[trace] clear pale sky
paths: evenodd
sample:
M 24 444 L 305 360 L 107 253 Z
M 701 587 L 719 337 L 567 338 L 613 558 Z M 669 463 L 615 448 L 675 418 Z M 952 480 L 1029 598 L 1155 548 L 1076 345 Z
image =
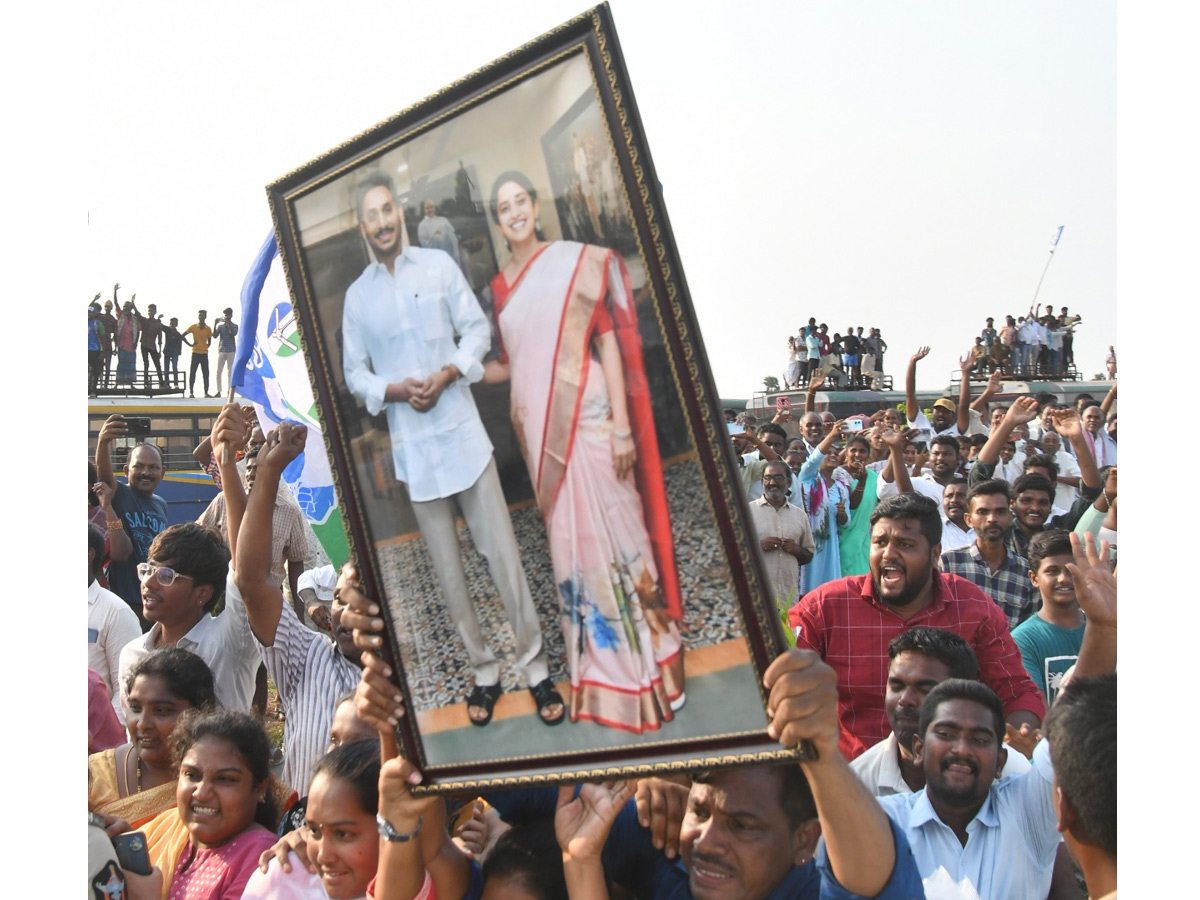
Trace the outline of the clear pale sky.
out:
M 783 368 L 785 336 L 812 314 L 838 332 L 849 325 L 880 326 L 890 345 L 886 371 L 900 376 L 909 355 L 921 343 L 934 347 L 920 371 L 921 387 L 941 387 L 988 317 L 1028 310 L 1056 227 L 1067 226 L 1038 299 L 1083 314 L 1074 352 L 1087 377 L 1101 370 L 1107 345 L 1116 341 L 1116 8 L 1113 2 L 998 3 L 924 2 L 677 4 L 615 0 L 613 15 L 720 395 L 746 396 Z M 578 3 L 495 4 L 468 0 L 448 5 L 391 2 L 207 4 L 202 7 L 143 3 L 110 7 L 93 21 L 89 41 L 106 50 L 86 76 L 92 114 L 86 185 L 86 256 L 71 298 L 82 303 L 119 278 L 125 290 L 188 325 L 197 309 L 233 305 L 252 257 L 271 224 L 264 188 L 269 181 L 583 10 Z
M 1140 727 L 1180 729 L 1179 685 L 1192 684 L 1190 636 L 1200 633 L 1200 605 L 1188 594 L 1186 504 L 1162 502 L 1164 455 L 1151 436 L 1178 436 L 1181 453 L 1194 428 L 1179 397 L 1194 390 L 1200 144 L 1194 122 L 1198 12 L 1185 4 L 1102 0 L 805 0 L 731 3 L 615 0 L 612 12 L 721 394 L 745 396 L 783 366 L 783 335 L 814 314 L 834 326 L 879 325 L 892 346 L 887 369 L 896 374 L 914 346 L 931 343 L 921 385 L 940 387 L 985 316 L 1027 308 L 1056 226 L 1067 226 L 1041 298 L 1084 314 L 1076 351 L 1087 375 L 1099 370 L 1107 344 L 1117 343 L 1124 397 L 1126 541 L 1120 555 L 1130 612 L 1121 621 L 1122 694 L 1131 697 L 1120 801 L 1126 884 L 1161 893 L 1179 884 L 1178 863 L 1191 849 L 1184 808 L 1157 784 L 1146 790 L 1146 759 L 1179 764 L 1190 742 L 1132 741 Z M 83 360 L 68 344 L 88 299 L 117 280 L 172 314 L 234 304 L 245 270 L 271 224 L 263 186 L 307 160 L 583 10 L 575 2 L 211 2 L 200 6 L 131 0 L 123 3 L 26 4 L 13 10 L 0 66 L 6 86 L 6 285 L 12 340 L 4 357 L 10 432 L 0 451 L 10 473 L 11 526 L 38 538 L 12 544 L 32 562 L 14 568 L 35 578 L 14 581 L 13 627 L 45 628 L 70 592 L 70 555 L 62 511 L 81 505 L 81 486 L 69 485 L 82 437 L 55 440 L 59 405 L 81 426 Z M 69 735 L 85 713 L 80 674 L 70 666 L 47 665 L 43 640 L 10 641 L 5 679 L 31 686 L 26 704 L 66 699 L 67 732 L 36 735 L 42 771 L 77 772 L 81 749 Z M 9 794 L 34 812 L 0 824 L 8 844 L 61 827 L 59 812 L 36 802 L 37 781 L 17 779 Z M 25 866 L 14 869 L 18 887 L 62 880 L 66 891 L 77 868 Z M 0 749 L 13 772 L 29 764 L 28 740 Z M 1118 284 L 1123 301 L 1122 322 L 1140 344 L 1116 339 Z M 67 632 L 81 628 L 82 611 L 67 614 Z M 1116 169 L 1118 97 L 1120 101 L 1120 185 Z M 37 331 L 43 309 L 50 311 L 50 335 Z

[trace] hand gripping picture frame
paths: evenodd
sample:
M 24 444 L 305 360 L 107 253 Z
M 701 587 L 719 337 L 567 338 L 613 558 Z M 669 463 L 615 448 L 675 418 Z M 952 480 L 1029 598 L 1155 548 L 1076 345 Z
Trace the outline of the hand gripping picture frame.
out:
M 750 530 L 742 485 L 608 7 L 590 10 L 273 182 L 266 188 L 353 557 L 366 592 L 382 602 L 388 651 L 407 712 L 397 727 L 404 754 L 424 772 L 424 790 L 456 791 L 661 773 L 798 758 L 768 737 L 763 672 L 786 644 Z

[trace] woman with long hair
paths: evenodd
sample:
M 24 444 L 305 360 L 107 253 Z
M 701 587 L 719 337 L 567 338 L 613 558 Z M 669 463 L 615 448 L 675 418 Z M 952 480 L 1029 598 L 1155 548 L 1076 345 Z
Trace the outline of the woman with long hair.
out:
M 511 379 L 512 419 L 545 523 L 561 607 L 571 682 L 570 717 L 639 733 L 659 728 L 683 704 L 682 607 L 667 504 L 630 279 L 620 255 L 606 248 L 564 241 L 546 242 L 539 233 L 537 193 L 527 176 L 511 170 L 495 180 L 490 211 L 512 254 L 492 284 L 501 348 L 500 363 L 491 365 L 490 380 Z

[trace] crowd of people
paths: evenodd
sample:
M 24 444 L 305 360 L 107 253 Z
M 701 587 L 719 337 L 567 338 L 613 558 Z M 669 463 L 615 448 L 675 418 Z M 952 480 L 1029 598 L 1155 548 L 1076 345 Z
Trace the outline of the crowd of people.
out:
M 1000 371 L 1010 378 L 1057 378 L 1069 373 L 1074 369 L 1073 339 L 1075 330 L 1082 320 L 1082 316 L 1070 314 L 1065 305 L 1056 316 L 1049 304 L 1042 313 L 1041 303 L 1031 306 L 1026 315 L 1018 317 L 1008 315 L 999 330 L 995 326 L 996 320 L 990 316 L 968 353 L 972 377 L 983 378 L 992 372 Z M 1110 379 L 1116 375 L 1115 350 L 1110 346 L 1106 365 Z
M 1071 314 L 1065 305 L 1056 315 L 1049 305 L 1042 311 L 1041 304 L 1034 304 L 1024 316 L 1006 316 L 1004 324 L 997 328 L 994 317 L 986 318 L 985 325 L 964 357 L 968 376 L 978 381 L 997 371 L 1009 379 L 1058 378 L 1073 373 L 1075 365 L 1073 346 L 1074 333 L 1083 317 Z M 787 360 L 782 379 L 782 390 L 799 391 L 816 373 L 827 379 L 827 387 L 839 390 L 884 390 L 883 357 L 888 348 L 878 328 L 848 327 L 845 334 L 835 332 L 830 336 L 828 326 L 810 318 L 797 334 L 787 337 Z M 1105 359 L 1106 374 L 1110 379 L 1116 377 L 1116 356 L 1114 347 L 1110 346 Z
M 883 390 L 883 357 L 888 347 L 878 328 L 872 327 L 864 336 L 864 326 L 848 326 L 845 334 L 834 332 L 831 338 L 826 323 L 817 324 L 814 316 L 810 318 L 807 324 L 801 327 L 799 333 L 788 338 L 787 364 L 783 374 L 783 390 L 799 390 L 801 385 L 818 373 L 832 381 L 832 386 L 845 390 Z
M 234 321 L 232 308 L 227 308 L 209 326 L 205 309 L 198 310 L 196 322 L 180 331 L 178 318 L 171 316 L 164 325 L 165 315 L 158 312 L 156 304 L 147 304 L 145 316 L 138 310 L 135 293 L 122 303 L 118 297 L 120 282 L 113 285 L 112 297 L 101 302 L 102 293 L 98 291 L 88 307 L 88 393 L 94 399 L 100 390 L 132 391 L 140 386 L 143 392 L 187 390 L 194 399 L 197 373 L 202 375 L 203 395 L 208 398 L 223 394 L 223 373 L 231 376 L 239 326 Z M 217 346 L 216 393 L 210 394 L 209 346 L 215 338 Z M 190 346 L 190 363 L 185 382 L 178 368 L 184 345 Z M 141 371 L 136 367 L 140 349 Z
M 838 419 L 814 410 L 820 373 L 810 379 L 805 412 L 780 411 L 770 423 L 732 414 L 731 430 L 771 590 L 791 644 L 764 674 L 771 735 L 788 748 L 808 740 L 816 756 L 799 763 L 469 796 L 412 795 L 421 773 L 398 753 L 393 727 L 406 713 L 381 654 L 383 621 L 353 568 L 300 573 L 282 472 L 304 447 L 304 427 L 285 424 L 265 436 L 244 408 L 226 405 L 198 454 L 222 490 L 203 522 L 166 526 L 160 454 L 152 442 L 133 447 L 120 482 L 113 471 L 109 446 L 126 431 L 119 414 L 104 424 L 89 483 L 89 784 L 91 887 L 147 897 L 475 898 L 508 890 L 540 900 L 602 900 L 611 895 L 653 898 L 918 897 L 965 878 L 982 898 L 1073 897 L 1110 896 L 1116 891 L 1116 439 L 1104 426 L 1117 392 L 1075 409 L 1047 394 L 994 404 L 998 376 L 978 396 L 891 409 Z M 271 674 L 285 717 L 281 767 L 253 701 L 260 667 Z M 909 383 L 927 347 L 909 360 Z

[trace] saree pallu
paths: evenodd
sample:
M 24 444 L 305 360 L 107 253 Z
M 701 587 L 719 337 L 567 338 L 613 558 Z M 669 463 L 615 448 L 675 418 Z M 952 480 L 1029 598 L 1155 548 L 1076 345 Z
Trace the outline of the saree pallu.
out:
M 90 755 L 88 760 L 89 780 L 89 792 L 88 809 L 94 812 L 115 815 L 129 823 L 135 831 L 143 824 L 166 810 L 173 809 L 176 804 L 176 781 L 120 797 L 118 755 L 121 767 L 125 765 L 125 755 L 132 750 L 126 745 Z
M 827 484 L 819 471 L 814 479 L 802 483 L 802 497 L 804 508 L 808 511 L 815 545 L 815 550 L 812 560 L 800 569 L 800 597 L 826 583 L 841 578 L 841 560 L 839 542 L 839 530 L 836 519 L 836 503 L 843 503 L 848 516 L 848 525 L 853 522 L 854 515 L 849 508 L 849 490 L 846 483 L 850 476 L 840 467 L 834 471 L 833 481 Z
M 503 357 L 510 363 L 512 419 L 545 522 L 556 583 L 559 589 L 571 682 L 570 717 L 639 733 L 657 728 L 674 717 L 670 705 L 683 695 L 682 642 L 679 633 L 682 607 L 663 479 L 628 272 L 618 255 L 600 247 L 558 241 L 540 248 L 509 287 L 501 274 L 492 282 Z M 614 331 L 620 351 L 627 408 L 637 456 L 634 472 L 619 480 L 614 469 L 612 409 L 604 372 L 592 344 L 596 335 Z

